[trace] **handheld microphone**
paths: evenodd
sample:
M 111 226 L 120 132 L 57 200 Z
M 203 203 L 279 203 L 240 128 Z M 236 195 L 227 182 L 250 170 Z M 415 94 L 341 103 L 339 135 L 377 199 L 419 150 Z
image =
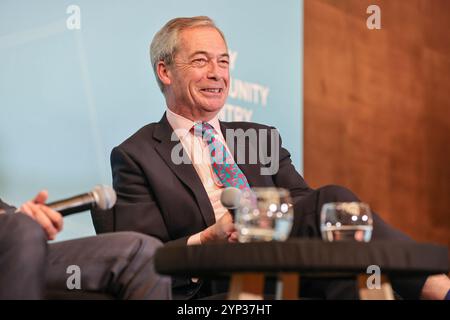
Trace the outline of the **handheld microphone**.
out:
M 225 208 L 229 210 L 234 220 L 236 212 L 240 204 L 240 200 L 242 193 L 238 188 L 232 187 L 227 187 L 222 192 L 220 200 L 222 204 Z
M 113 188 L 109 186 L 103 185 L 99 185 L 94 187 L 92 191 L 69 198 L 54 202 L 45 204 L 56 211 L 60 212 L 62 216 L 66 216 L 71 214 L 80 212 L 96 208 L 103 210 L 111 209 L 114 205 L 116 201 L 116 194 Z

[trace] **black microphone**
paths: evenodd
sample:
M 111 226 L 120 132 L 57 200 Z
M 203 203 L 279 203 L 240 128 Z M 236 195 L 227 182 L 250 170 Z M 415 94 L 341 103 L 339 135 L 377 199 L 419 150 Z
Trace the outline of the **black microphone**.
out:
M 232 187 L 228 187 L 223 190 L 223 191 L 221 195 L 220 201 L 225 208 L 229 210 L 234 220 L 236 212 L 240 204 L 240 201 L 242 193 L 238 188 Z
M 66 216 L 71 214 L 80 212 L 96 208 L 103 210 L 111 209 L 114 205 L 116 201 L 116 194 L 113 188 L 109 186 L 103 185 L 99 185 L 94 187 L 92 191 L 69 198 L 54 202 L 45 204 L 56 211 L 60 212 L 62 216 Z

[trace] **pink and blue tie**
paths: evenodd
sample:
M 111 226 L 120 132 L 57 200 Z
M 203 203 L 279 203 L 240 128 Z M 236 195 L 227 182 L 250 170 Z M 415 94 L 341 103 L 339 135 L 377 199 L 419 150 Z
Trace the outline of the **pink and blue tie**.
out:
M 210 151 L 212 168 L 222 184 L 226 187 L 235 187 L 241 190 L 250 189 L 247 179 L 241 170 L 235 162 L 223 144 L 217 137 L 217 133 L 213 127 L 207 122 L 197 123 L 194 126 L 195 135 L 196 134 L 201 132 L 203 139 L 209 147 L 209 151 Z

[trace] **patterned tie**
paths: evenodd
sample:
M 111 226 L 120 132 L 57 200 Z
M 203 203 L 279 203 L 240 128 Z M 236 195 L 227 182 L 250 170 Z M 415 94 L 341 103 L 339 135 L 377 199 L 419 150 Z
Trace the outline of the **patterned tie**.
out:
M 202 123 L 196 123 L 194 126 L 194 134 L 197 135 L 201 132 L 204 141 L 208 144 L 211 157 L 212 168 L 222 184 L 226 187 L 235 187 L 242 190 L 251 189 L 245 176 L 233 159 L 223 144 L 216 136 L 217 133 L 213 127 L 207 122 Z

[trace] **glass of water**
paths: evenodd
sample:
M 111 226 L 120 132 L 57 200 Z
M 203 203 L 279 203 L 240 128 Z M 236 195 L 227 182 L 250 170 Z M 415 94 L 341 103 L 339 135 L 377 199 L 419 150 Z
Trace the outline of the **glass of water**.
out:
M 371 238 L 373 226 L 372 214 L 369 205 L 365 203 L 355 202 L 336 202 L 334 203 L 327 203 L 323 205 L 320 217 L 320 225 L 322 237 L 323 240 L 331 242 L 336 241 L 354 241 L 369 242 Z
M 291 230 L 293 221 L 293 212 L 292 201 L 288 190 L 280 188 L 252 188 L 254 189 L 244 191 L 240 199 L 239 207 L 236 213 L 235 225 L 238 232 L 238 238 L 239 242 L 265 241 L 283 241 L 287 239 Z

